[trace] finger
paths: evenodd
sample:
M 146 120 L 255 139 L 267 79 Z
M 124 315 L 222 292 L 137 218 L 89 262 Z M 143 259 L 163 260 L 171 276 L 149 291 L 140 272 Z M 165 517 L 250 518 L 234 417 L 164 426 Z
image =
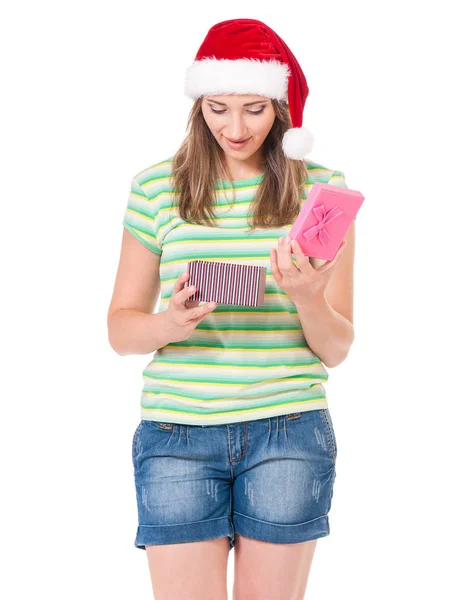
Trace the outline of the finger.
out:
M 174 283 L 173 293 L 176 293 L 183 289 L 185 284 L 189 277 L 189 275 L 188 271 L 186 271 L 179 275 L 179 276 L 176 280 L 175 285 Z
M 296 240 L 292 240 L 291 244 L 293 252 L 295 256 L 297 266 L 300 271 L 303 275 L 307 275 L 310 273 L 310 269 L 313 268 L 309 260 L 305 255 L 301 249 L 300 244 Z
M 280 238 L 278 245 L 278 267 L 281 272 L 293 276 L 298 269 L 294 264 L 292 260 L 292 251 L 291 244 L 284 238 Z
M 271 251 L 271 268 L 272 274 L 277 282 L 281 281 L 282 276 L 280 271 L 278 267 L 278 252 L 274 247 Z
M 209 313 L 213 311 L 217 306 L 216 302 L 211 302 L 204 305 L 191 309 L 187 309 L 187 315 L 189 322 L 194 320 L 205 316 Z
M 176 303 L 184 308 L 186 308 L 185 302 L 194 294 L 197 290 L 196 286 L 187 286 L 177 293 L 174 296 Z M 193 301 L 191 302 L 195 302 L 197 301 Z

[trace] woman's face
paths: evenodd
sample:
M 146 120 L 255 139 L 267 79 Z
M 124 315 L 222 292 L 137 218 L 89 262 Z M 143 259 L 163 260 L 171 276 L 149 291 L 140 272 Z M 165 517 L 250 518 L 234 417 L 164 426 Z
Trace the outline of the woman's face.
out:
M 202 111 L 206 122 L 213 135 L 227 155 L 238 160 L 246 160 L 261 147 L 275 120 L 275 114 L 271 99 L 264 96 L 254 95 L 224 95 L 208 95 L 204 97 L 202 104 Z M 238 141 L 249 140 L 243 147 L 231 147 L 227 140 Z

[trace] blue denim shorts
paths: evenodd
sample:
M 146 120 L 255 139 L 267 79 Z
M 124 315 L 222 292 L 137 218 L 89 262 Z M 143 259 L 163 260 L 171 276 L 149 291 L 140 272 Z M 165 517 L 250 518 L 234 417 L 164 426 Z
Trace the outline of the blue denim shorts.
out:
M 296 543 L 326 536 L 330 533 L 328 514 L 331 507 L 337 451 L 336 439 L 328 408 L 221 425 L 191 425 L 142 420 L 138 425 L 133 436 L 132 455 L 138 514 L 138 526 L 134 546 L 144 550 L 146 545 L 183 543 L 229 536 L 231 550 L 235 544 L 235 532 L 250 538 L 273 543 Z

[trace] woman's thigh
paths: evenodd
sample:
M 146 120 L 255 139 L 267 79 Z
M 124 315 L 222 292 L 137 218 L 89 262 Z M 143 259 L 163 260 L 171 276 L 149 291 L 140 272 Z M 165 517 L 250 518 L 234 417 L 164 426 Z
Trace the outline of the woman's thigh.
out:
M 146 549 L 154 597 L 160 600 L 172 600 L 176 598 L 180 600 L 227 600 L 227 568 L 230 545 L 229 538 L 225 536 L 221 538 L 197 542 L 159 545 L 148 545 Z
M 260 541 L 236 534 L 234 579 L 232 600 L 304 600 L 311 566 L 318 539 L 291 544 L 279 544 Z

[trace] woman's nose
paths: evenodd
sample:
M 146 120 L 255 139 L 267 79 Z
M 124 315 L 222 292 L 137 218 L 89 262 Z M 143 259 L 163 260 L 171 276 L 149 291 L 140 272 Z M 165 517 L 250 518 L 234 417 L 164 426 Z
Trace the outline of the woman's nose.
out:
M 235 140 L 240 139 L 244 139 L 244 135 L 246 131 L 245 125 L 242 116 L 238 116 L 234 115 L 228 127 L 229 134 L 228 138 Z

